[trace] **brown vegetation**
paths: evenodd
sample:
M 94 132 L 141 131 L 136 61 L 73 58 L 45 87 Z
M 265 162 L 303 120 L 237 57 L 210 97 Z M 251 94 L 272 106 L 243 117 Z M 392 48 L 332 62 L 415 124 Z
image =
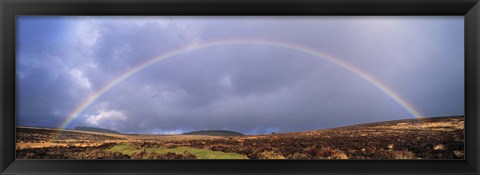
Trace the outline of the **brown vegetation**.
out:
M 419 120 L 403 120 L 359 125 L 330 129 L 291 133 L 280 133 L 264 135 L 244 136 L 206 136 L 184 135 L 138 135 L 104 134 L 70 131 L 62 131 L 60 135 L 55 130 L 17 127 L 17 158 L 22 159 L 151 159 L 194 159 L 198 157 L 188 152 L 180 153 L 171 152 L 160 154 L 154 153 L 148 154 L 140 152 L 130 155 L 106 151 L 118 143 L 132 143 L 141 148 L 168 148 L 185 147 L 230 153 L 236 153 L 244 155 L 250 159 L 464 159 L 464 117 L 439 117 Z

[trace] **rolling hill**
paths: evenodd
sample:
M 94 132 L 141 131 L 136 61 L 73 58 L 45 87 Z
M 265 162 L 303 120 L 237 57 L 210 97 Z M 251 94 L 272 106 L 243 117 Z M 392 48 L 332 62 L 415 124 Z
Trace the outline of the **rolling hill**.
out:
M 175 135 L 159 135 L 143 134 L 133 135 L 104 133 L 113 131 L 108 130 L 90 127 L 84 128 L 80 127 L 75 129 L 86 129 L 89 131 L 79 130 L 66 130 L 47 128 L 16 126 L 16 159 L 244 159 L 295 159 L 299 160 L 308 159 L 373 159 L 377 160 L 404 159 L 434 159 L 438 160 L 465 159 L 464 145 L 465 147 L 464 125 L 465 118 L 461 116 L 449 116 L 447 117 L 437 117 L 375 122 L 341 127 L 298 132 L 258 135 L 244 135 L 238 132 L 223 130 L 208 130 L 196 131 Z
M 74 130 L 86 131 L 99 132 L 104 133 L 121 134 L 120 132 L 113 130 L 100 128 L 90 127 L 78 126 L 80 127 L 75 127 Z

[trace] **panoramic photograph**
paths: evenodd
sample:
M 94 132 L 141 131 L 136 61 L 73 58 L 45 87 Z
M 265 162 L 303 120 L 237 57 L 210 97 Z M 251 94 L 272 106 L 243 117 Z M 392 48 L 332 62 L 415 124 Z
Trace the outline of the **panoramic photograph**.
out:
M 180 159 L 253 159 L 325 160 L 336 159 L 363 160 L 465 160 L 464 107 L 464 16 L 135 16 L 16 16 L 16 159 L 107 159 L 111 160 Z

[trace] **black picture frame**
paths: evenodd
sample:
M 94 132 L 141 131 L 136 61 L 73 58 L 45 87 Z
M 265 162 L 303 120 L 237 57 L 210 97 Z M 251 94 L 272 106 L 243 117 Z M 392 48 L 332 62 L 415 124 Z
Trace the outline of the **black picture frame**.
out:
M 479 174 L 480 164 L 479 128 L 480 124 L 478 109 L 480 97 L 479 81 L 480 35 L 480 5 L 478 0 L 101 0 L 0 0 L 0 36 L 1 40 L 0 79 L 0 174 L 436 174 L 457 174 L 468 175 Z M 15 19 L 17 15 L 171 15 L 435 15 L 464 15 L 465 21 L 465 160 L 317 160 L 313 161 L 289 160 L 129 160 L 15 160 Z

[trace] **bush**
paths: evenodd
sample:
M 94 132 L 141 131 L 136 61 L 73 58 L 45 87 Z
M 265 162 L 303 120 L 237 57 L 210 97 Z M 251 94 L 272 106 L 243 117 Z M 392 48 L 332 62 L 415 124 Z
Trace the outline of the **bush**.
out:
M 317 158 L 320 159 L 348 159 L 348 156 L 343 152 L 339 150 L 328 147 L 324 147 L 326 148 L 321 148 L 317 153 Z
M 391 153 L 394 159 L 414 159 L 416 158 L 415 154 L 409 151 L 403 150 L 405 151 L 393 150 L 395 151 L 391 151 Z
M 179 154 L 171 152 L 168 152 L 164 154 L 161 154 L 153 152 L 144 158 L 149 159 L 194 159 L 198 158 L 194 155 L 187 152 L 182 153 L 184 154 Z
M 268 151 L 266 150 L 262 152 L 259 155 L 259 159 L 286 159 L 283 155 L 275 151 Z
M 310 159 L 309 156 L 304 153 L 294 153 L 294 154 L 289 156 L 288 158 L 291 159 Z
M 384 150 L 380 150 L 376 152 L 375 152 L 373 156 L 374 159 L 416 159 L 416 158 L 415 154 L 410 151 L 404 150 L 390 150 L 386 151 Z

